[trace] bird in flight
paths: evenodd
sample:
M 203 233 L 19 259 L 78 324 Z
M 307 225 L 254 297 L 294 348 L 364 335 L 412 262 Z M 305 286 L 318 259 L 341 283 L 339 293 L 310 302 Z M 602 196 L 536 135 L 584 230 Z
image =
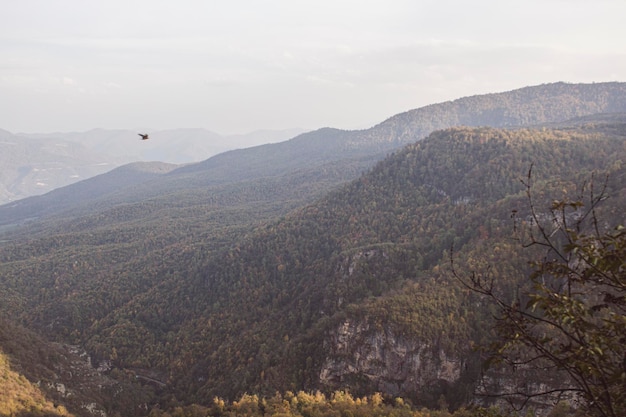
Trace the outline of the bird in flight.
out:
M 142 134 L 140 133 L 137 135 L 141 136 L 141 140 L 147 140 L 149 139 L 149 135 L 147 134 Z

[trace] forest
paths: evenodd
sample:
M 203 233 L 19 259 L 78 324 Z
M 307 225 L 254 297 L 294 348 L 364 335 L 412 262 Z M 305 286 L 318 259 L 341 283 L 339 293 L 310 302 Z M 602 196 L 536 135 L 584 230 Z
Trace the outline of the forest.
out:
M 4 332 L 30 341 L 32 330 L 42 335 L 38 358 L 19 357 L 17 348 L 7 349 L 11 337 L 4 337 L 3 350 L 15 363 L 45 363 L 45 380 L 53 381 L 65 354 L 48 354 L 44 342 L 83 347 L 94 368 L 103 367 L 109 391 L 98 393 L 98 401 L 109 415 L 244 415 L 361 416 L 378 415 L 426 417 L 475 415 L 478 404 L 489 414 L 494 401 L 476 397 L 485 368 L 480 348 L 494 339 L 494 308 L 460 283 L 449 270 L 453 250 L 456 268 L 466 271 L 491 271 L 507 301 L 530 289 L 531 260 L 542 258 L 541 248 L 525 247 L 512 238 L 519 221 L 528 223 L 532 212 L 523 182 L 532 166 L 534 208 L 544 214 L 555 200 L 579 200 L 585 183 L 605 181 L 607 199 L 596 209 L 602 232 L 624 223 L 626 201 L 626 119 L 617 115 L 602 115 L 561 125 L 517 128 L 459 127 L 436 131 L 393 152 L 359 176 L 360 163 L 348 168 L 356 178 L 343 183 L 337 180 L 341 165 L 326 163 L 319 181 L 304 185 L 312 170 L 261 180 L 247 179 L 231 184 L 200 184 L 171 200 L 160 194 L 78 212 L 6 229 L 0 245 L 1 312 L 7 329 L 27 329 Z M 40 415 L 80 414 L 80 409 L 61 397 L 62 410 L 43 395 Z M 550 412 L 551 417 L 575 415 L 569 404 L 560 404 Z

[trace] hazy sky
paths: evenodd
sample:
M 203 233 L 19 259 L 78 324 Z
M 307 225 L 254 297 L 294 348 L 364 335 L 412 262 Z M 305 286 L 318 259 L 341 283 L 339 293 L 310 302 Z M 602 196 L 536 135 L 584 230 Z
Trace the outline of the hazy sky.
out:
M 15 132 L 79 131 L 94 128 L 154 128 L 202 127 L 221 133 L 242 133 L 260 129 L 335 127 L 349 129 L 369 127 L 395 114 L 417 107 L 470 95 L 511 90 L 525 86 L 559 81 L 576 82 L 626 81 L 626 1 L 622 0 L 405 0 L 166 0 L 0 0 L 0 128 Z

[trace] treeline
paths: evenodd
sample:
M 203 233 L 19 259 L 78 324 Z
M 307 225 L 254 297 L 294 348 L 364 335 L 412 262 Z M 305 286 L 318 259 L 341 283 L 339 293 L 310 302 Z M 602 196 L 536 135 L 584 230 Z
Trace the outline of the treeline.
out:
M 310 393 L 299 391 L 297 393 L 287 392 L 283 394 L 277 393 L 269 398 L 246 394 L 231 402 L 215 397 L 209 406 L 194 405 L 173 407 L 167 410 L 155 408 L 150 411 L 148 417 L 344 417 L 494 417 L 502 415 L 497 408 L 486 409 L 478 407 L 459 408 L 451 413 L 444 398 L 440 398 L 437 409 L 417 408 L 399 397 L 386 398 L 379 393 L 361 397 L 354 396 L 347 391 L 334 391 L 329 396 L 318 391 Z M 552 410 L 546 417 L 585 417 L 568 404 L 562 403 Z M 525 413 L 509 412 L 508 417 L 534 416 L 533 409 Z

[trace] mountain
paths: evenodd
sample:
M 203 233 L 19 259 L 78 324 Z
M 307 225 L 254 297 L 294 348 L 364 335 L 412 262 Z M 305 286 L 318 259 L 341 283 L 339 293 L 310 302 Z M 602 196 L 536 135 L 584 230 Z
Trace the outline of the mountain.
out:
M 119 370 L 159 385 L 158 400 L 164 408 L 181 402 L 209 404 L 216 395 L 233 399 L 245 391 L 272 395 L 277 390 L 350 388 L 354 393 L 381 392 L 409 397 L 418 404 L 433 406 L 442 395 L 454 407 L 470 399 L 481 365 L 468 346 L 489 338 L 489 314 L 446 273 L 452 243 L 461 265 L 491 264 L 512 293 L 528 269 L 520 250 L 510 239 L 511 209 L 523 215 L 527 205 L 520 180 L 534 164 L 539 196 L 554 198 L 565 192 L 575 196 L 579 185 L 595 171 L 610 171 L 607 223 L 623 222 L 626 119 L 623 114 L 580 117 L 573 122 L 550 120 L 559 125 L 504 129 L 463 127 L 436 131 L 423 140 L 419 133 L 409 134 L 407 116 L 390 119 L 372 130 L 347 132 L 324 128 L 283 143 L 224 153 L 201 163 L 150 175 L 149 179 L 118 189 L 108 186 L 102 199 L 86 197 L 37 220 L 20 224 L 25 219 L 15 216 L 0 245 L 0 312 L 56 340 L 83 345 L 96 363 L 111 363 Z M 586 91 L 587 86 L 543 85 L 546 91 Z M 595 97 L 606 97 L 607 85 L 601 85 Z M 488 96 L 487 102 L 507 100 Z M 536 107 L 551 101 L 545 96 Z
M 226 153 L 183 169 L 198 172 L 208 169 L 221 170 L 230 167 L 228 177 L 234 172 L 254 175 L 251 170 L 284 169 L 283 164 L 287 163 L 294 167 L 304 164 L 311 160 L 327 162 L 349 157 L 387 153 L 401 146 L 421 139 L 436 130 L 457 126 L 477 126 L 508 127 L 536 125 L 567 120 L 577 117 L 601 113 L 617 113 L 626 111 L 626 83 L 576 84 L 557 83 L 525 88 L 508 92 L 462 98 L 454 101 L 430 105 L 394 116 L 369 129 L 356 131 L 345 131 L 327 128 L 301 135 L 287 142 L 265 147 Z M 211 179 L 217 173 L 211 172 Z
M 302 130 L 261 131 L 243 135 L 222 136 L 203 129 L 180 129 L 161 131 L 149 131 L 151 140 L 139 142 L 136 131 L 96 129 L 81 133 L 16 134 L 0 130 L 0 204 L 40 194 L 108 171 L 125 163 L 140 161 L 158 161 L 177 164 L 197 162 L 232 149 L 244 149 L 261 142 L 273 143 L 295 138 L 299 140 L 288 141 L 281 147 L 258 147 L 198 165 L 193 169 L 200 170 L 214 166 L 213 176 L 219 160 L 232 173 L 257 175 L 250 171 L 258 168 L 267 169 L 286 162 L 284 156 L 290 157 L 291 167 L 310 162 L 309 158 L 327 158 L 329 162 L 348 157 L 351 152 L 359 155 L 377 153 L 378 157 L 400 146 L 422 138 L 435 130 L 460 125 L 501 127 L 556 122 L 590 114 L 620 112 L 626 111 L 624 100 L 625 83 L 577 84 L 557 83 L 524 88 L 507 92 L 462 98 L 454 101 L 436 104 L 399 114 L 369 129 L 358 131 L 345 131 L 326 129 L 308 135 L 298 135 Z M 262 166 L 254 165 L 257 160 Z
M 132 415 L 138 411 L 137 404 L 148 402 L 150 398 L 137 383 L 117 380 L 105 375 L 102 369 L 96 369 L 92 366 L 88 354 L 78 347 L 63 344 L 51 343 L 22 327 L 0 318 L 0 416 L 75 416 L 114 415 L 121 411 L 126 415 Z
M 214 155 L 228 150 L 248 147 L 260 144 L 278 142 L 286 140 L 303 133 L 303 129 L 263 130 L 242 134 L 222 135 L 202 128 L 188 128 L 163 130 L 141 129 L 139 133 L 149 133 L 150 141 L 139 141 L 134 139 L 139 139 L 137 131 L 125 130 L 94 129 L 86 132 L 53 133 L 49 134 L 19 134 L 20 137 L 53 140 L 64 140 L 82 144 L 88 149 L 97 153 L 107 153 L 113 155 L 122 155 L 128 162 L 143 161 L 158 161 L 176 164 L 180 164 L 200 161 Z
M 246 134 L 224 136 L 202 129 L 181 129 L 158 131 L 149 131 L 152 139 L 148 141 L 139 141 L 136 131 L 95 129 L 87 132 L 55 133 L 47 134 L 14 134 L 0 129 L 0 204 L 47 192 L 109 171 L 121 165 L 138 161 L 159 161 L 178 164 L 196 162 L 227 150 L 247 147 L 260 143 L 269 143 L 286 140 L 303 132 L 299 129 L 293 129 L 277 131 L 259 131 Z
M 537 177 L 551 191 L 566 189 L 572 192 L 591 171 L 619 165 L 624 156 L 625 125 L 622 120 L 621 137 L 535 130 L 458 129 L 438 132 L 384 160 L 369 173 L 312 204 L 292 212 L 283 219 L 259 227 L 226 248 L 214 251 L 207 247 L 187 254 L 183 267 L 169 268 L 152 289 L 134 298 L 86 332 L 89 349 L 106 357 L 114 345 L 120 362 L 129 367 L 158 369 L 180 397 L 189 391 L 196 402 L 218 395 L 230 398 L 247 391 L 270 394 L 275 390 L 350 387 L 355 393 L 382 391 L 390 395 L 402 395 L 432 406 L 443 392 L 449 394 L 448 403 L 459 405 L 480 371 L 468 346 L 487 336 L 488 312 L 471 308 L 476 300 L 468 297 L 444 271 L 449 261 L 446 252 L 454 244 L 464 262 L 474 259 L 488 259 L 514 289 L 520 276 L 514 272 L 528 270 L 510 240 L 512 207 L 523 213 L 525 203 L 521 180 L 534 163 Z M 624 169 L 616 168 L 612 191 L 618 195 L 610 205 L 623 223 Z M 151 348 L 128 337 L 137 333 Z
M 99 205 L 126 203 L 150 199 L 166 206 L 171 200 L 186 201 L 190 204 L 202 204 L 204 195 L 213 194 L 212 187 L 220 187 L 247 180 L 247 188 L 253 187 L 261 193 L 258 198 L 274 201 L 279 197 L 267 191 L 268 184 L 285 179 L 290 183 L 287 187 L 280 187 L 282 195 L 289 189 L 299 190 L 296 195 L 312 197 L 330 187 L 355 178 L 389 153 L 404 145 L 421 139 L 433 131 L 459 125 L 505 127 L 553 123 L 597 113 L 614 113 L 626 111 L 626 83 L 571 84 L 556 83 L 518 89 L 508 92 L 468 97 L 449 102 L 435 104 L 396 115 L 369 129 L 356 131 L 347 131 L 325 128 L 299 135 L 288 141 L 223 152 L 202 162 L 181 167 L 164 175 L 161 180 L 127 190 L 112 176 L 110 190 L 118 190 L 115 196 L 109 193 L 101 197 Z M 77 192 L 75 201 L 71 204 L 71 192 L 60 194 L 52 193 L 43 197 L 0 207 L 0 225 L 53 213 L 55 207 L 59 207 L 55 200 L 62 199 L 62 207 L 74 204 L 84 206 L 83 194 Z M 51 209 L 37 211 L 27 206 L 31 204 Z M 100 181 L 104 182 L 108 180 L 105 176 Z
M 510 209 L 526 210 L 521 179 L 533 163 L 542 193 L 577 192 L 577 186 L 593 171 L 611 169 L 610 208 L 622 223 L 626 176 L 620 162 L 625 157 L 626 117 L 622 117 L 619 130 L 613 119 L 606 127 L 599 116 L 582 130 L 460 128 L 437 132 L 383 160 L 370 172 L 312 204 L 232 238 L 222 235 L 228 246 L 214 245 L 214 223 L 203 229 L 204 237 L 188 241 L 158 241 L 163 235 L 143 236 L 157 241 L 139 242 L 131 229 L 91 228 L 83 233 L 68 233 L 2 247 L 2 271 L 13 314 L 42 330 L 84 343 L 96 361 L 113 361 L 114 365 L 165 384 L 175 397 L 207 404 L 216 395 L 232 398 L 248 391 L 270 394 L 275 390 L 349 387 L 356 393 L 377 391 L 406 396 L 431 407 L 443 393 L 453 406 L 466 399 L 480 371 L 468 346 L 488 336 L 488 312 L 471 308 L 475 302 L 446 274 L 447 250 L 453 242 L 461 263 L 489 260 L 503 281 L 514 288 L 520 276 L 515 271 L 528 270 L 510 239 Z
M 115 166 L 123 162 L 122 158 L 117 158 L 111 155 L 95 154 L 79 143 L 63 140 L 25 139 L 6 131 L 0 130 L 0 202 L 5 202 L 31 195 L 41 194 L 56 188 L 62 187 L 77 181 L 107 172 Z
M 129 188 L 158 177 L 164 173 L 174 170 L 178 165 L 169 164 L 158 162 L 138 162 L 129 164 L 116 168 L 105 174 L 93 177 L 52 191 L 42 196 L 35 196 L 1 206 L 2 216 L 0 227 L 9 226 L 15 222 L 35 219 L 45 214 L 50 215 L 70 208 L 77 210 L 81 202 L 86 203 L 91 201 L 104 199 L 122 189 Z

